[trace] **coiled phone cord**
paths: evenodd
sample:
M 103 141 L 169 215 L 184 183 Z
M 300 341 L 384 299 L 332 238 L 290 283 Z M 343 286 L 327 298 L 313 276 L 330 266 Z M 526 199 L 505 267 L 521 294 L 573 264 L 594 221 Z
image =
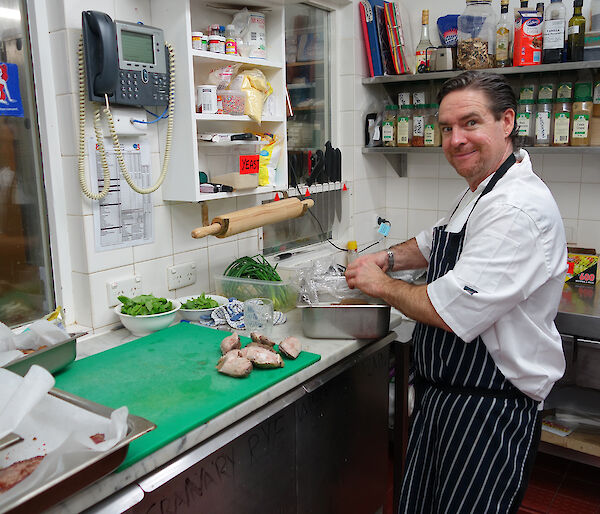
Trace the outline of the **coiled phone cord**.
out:
M 85 70 L 83 52 L 83 38 L 80 38 L 78 49 L 79 95 L 79 151 L 78 162 L 79 178 L 83 194 L 93 200 L 103 199 L 108 194 L 110 186 L 110 172 L 104 146 L 104 136 L 99 123 L 101 115 L 99 104 L 95 107 L 93 121 L 97 144 L 101 159 L 104 183 L 101 191 L 97 194 L 92 192 L 87 184 L 85 168 Z M 126 168 L 112 115 L 109 109 L 107 97 L 104 111 L 113 143 L 113 147 L 123 176 L 131 188 L 136 192 L 142 194 L 149 194 L 155 191 L 162 185 L 167 173 L 171 147 L 174 111 L 175 85 L 175 59 L 173 47 L 170 43 L 165 43 L 169 53 L 169 89 L 168 116 L 164 157 L 161 173 L 155 184 L 148 188 L 140 188 L 133 181 Z

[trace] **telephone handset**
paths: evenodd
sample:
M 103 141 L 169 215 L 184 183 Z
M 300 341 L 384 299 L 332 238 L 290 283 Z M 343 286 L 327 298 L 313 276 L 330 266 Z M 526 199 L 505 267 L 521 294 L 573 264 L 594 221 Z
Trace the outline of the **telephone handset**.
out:
M 105 94 L 113 104 L 128 105 L 160 106 L 168 104 L 169 77 L 163 30 L 153 27 L 120 21 L 113 21 L 107 14 L 96 11 L 83 11 L 82 16 L 82 24 L 88 91 L 90 101 L 103 102 Z
M 89 198 L 99 201 L 108 194 L 110 186 L 110 173 L 106 157 L 102 131 L 99 125 L 100 106 L 96 104 L 93 121 L 103 169 L 104 183 L 102 191 L 94 194 L 88 187 L 85 172 L 85 90 L 87 83 L 88 97 L 92 102 L 105 103 L 104 111 L 108 124 L 114 148 L 122 175 L 133 190 L 141 194 L 148 194 L 158 189 L 166 177 L 170 152 L 174 114 L 175 62 L 173 47 L 164 41 L 163 30 L 154 27 L 112 20 L 107 14 L 96 11 L 83 11 L 82 16 L 82 38 L 79 44 L 78 58 L 79 62 L 79 154 L 78 165 L 80 182 L 83 193 Z M 108 102 L 123 105 L 146 106 L 168 106 L 156 121 L 167 117 L 167 126 L 163 165 L 158 181 L 150 188 L 141 188 L 136 185 L 127 171 Z

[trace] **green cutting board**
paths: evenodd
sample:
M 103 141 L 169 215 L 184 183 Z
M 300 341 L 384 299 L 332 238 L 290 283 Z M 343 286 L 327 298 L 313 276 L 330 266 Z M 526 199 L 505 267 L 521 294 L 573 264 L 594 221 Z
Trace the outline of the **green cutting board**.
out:
M 285 367 L 275 369 L 254 369 L 247 378 L 234 378 L 218 373 L 215 366 L 220 356 L 220 341 L 230 333 L 183 322 L 112 349 L 74 362 L 56 377 L 56 387 L 71 393 L 112 408 L 127 406 L 130 413 L 146 418 L 158 425 L 155 430 L 131 442 L 126 458 L 120 469 L 127 467 L 216 416 L 319 360 L 320 355 L 303 351 L 296 360 L 284 359 Z M 249 342 L 249 338 L 242 338 L 242 344 Z

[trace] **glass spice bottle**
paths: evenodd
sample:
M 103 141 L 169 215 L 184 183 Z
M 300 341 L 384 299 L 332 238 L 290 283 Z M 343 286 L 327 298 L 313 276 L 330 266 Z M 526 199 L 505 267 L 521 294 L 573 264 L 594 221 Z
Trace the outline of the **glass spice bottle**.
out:
M 425 111 L 425 104 L 422 105 L 415 105 L 415 108 L 413 116 L 413 125 L 411 146 L 416 147 L 424 147 Z
M 438 114 L 439 104 L 435 103 L 429 105 L 429 111 L 425 120 L 424 141 L 424 146 L 429 147 L 436 147 L 441 146 L 441 139 L 438 121 Z
M 396 121 L 398 109 L 398 105 L 386 105 L 383 119 L 382 124 L 382 135 L 383 145 L 387 147 L 396 147 Z
M 411 146 L 412 136 L 412 115 L 414 111 L 414 105 L 410 104 L 406 105 L 401 105 L 398 112 L 397 125 L 397 147 L 407 147 Z
M 515 142 L 517 146 L 522 147 L 533 146 L 534 142 L 534 138 L 535 104 L 534 100 L 519 100 L 516 117 L 517 131 L 517 137 Z

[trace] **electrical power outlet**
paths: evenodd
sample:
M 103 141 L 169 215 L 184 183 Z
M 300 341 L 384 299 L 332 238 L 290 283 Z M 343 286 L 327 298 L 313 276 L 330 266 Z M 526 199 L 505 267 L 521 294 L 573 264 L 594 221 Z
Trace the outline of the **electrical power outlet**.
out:
M 118 296 L 125 295 L 123 296 L 134 297 L 142 293 L 142 277 L 139 275 L 134 276 L 109 282 L 106 283 L 107 289 L 108 307 L 116 306 L 119 303 Z
M 172 290 L 184 287 L 195 283 L 197 278 L 196 266 L 195 263 L 184 263 L 167 268 L 167 275 L 168 289 Z

